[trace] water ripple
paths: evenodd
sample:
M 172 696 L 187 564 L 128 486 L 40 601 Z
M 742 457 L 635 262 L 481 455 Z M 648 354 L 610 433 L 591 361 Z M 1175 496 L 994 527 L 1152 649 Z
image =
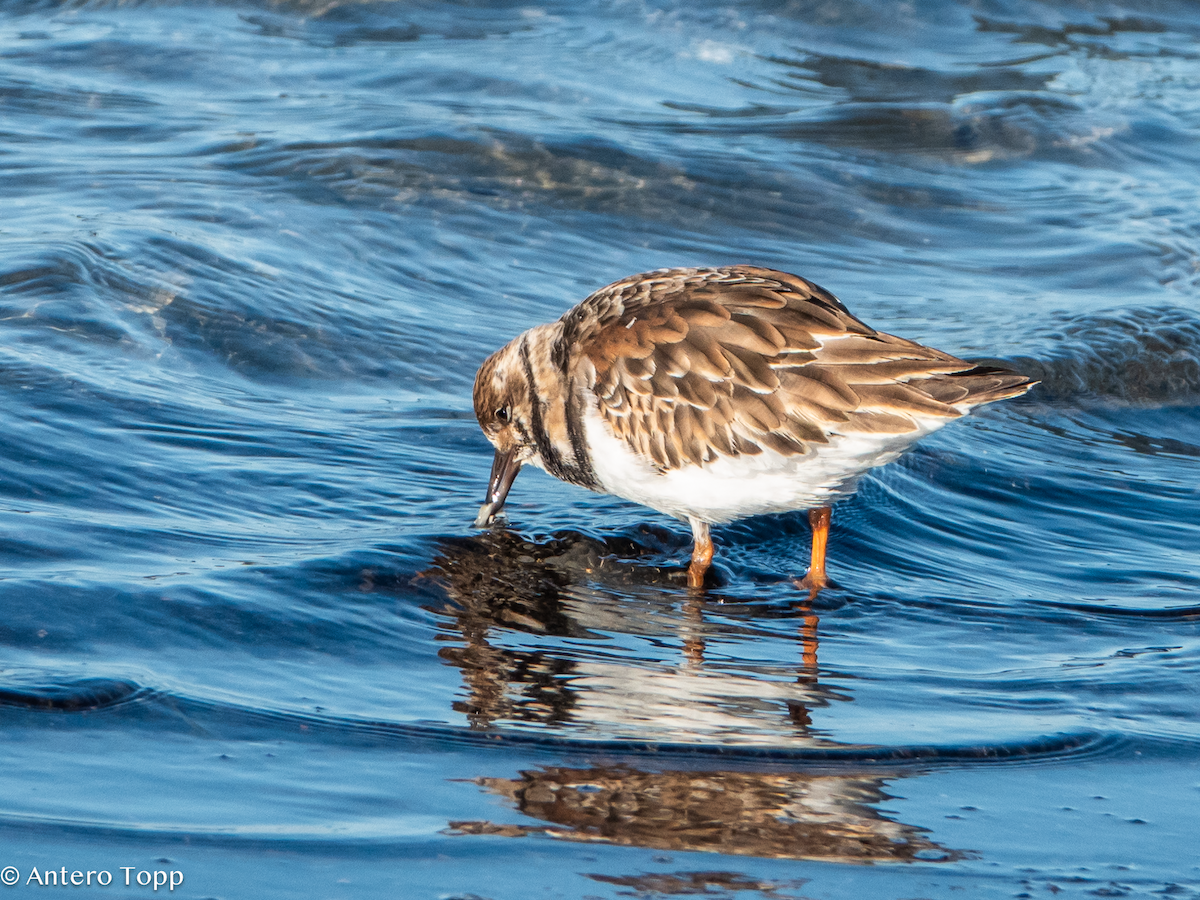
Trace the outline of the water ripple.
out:
M 338 892 L 329 860 L 351 860 L 361 896 L 479 894 L 753 891 L 870 897 L 1163 891 L 1192 879 L 1199 631 L 1200 216 L 1195 10 L 1186 4 L 1085 6 L 767 2 L 565 5 L 239 0 L 210 4 L 21 0 L 1 12 L 0 520 L 4 858 L 17 868 L 160 857 L 164 841 L 198 893 L 279 898 Z M 702 596 L 680 581 L 691 545 L 686 525 L 528 472 L 513 489 L 509 528 L 471 530 L 491 455 L 470 408 L 473 372 L 491 349 L 617 278 L 662 265 L 771 264 L 822 282 L 871 324 L 965 356 L 995 356 L 1042 381 L 1028 396 L 965 416 L 865 479 L 832 518 L 829 588 L 812 601 L 792 583 L 807 565 L 809 529 L 802 511 L 716 528 L 717 572 Z M 708 874 L 656 861 L 663 853 L 709 852 Z M 274 867 L 280 841 L 303 849 Z M 879 860 L 907 866 L 812 865 Z

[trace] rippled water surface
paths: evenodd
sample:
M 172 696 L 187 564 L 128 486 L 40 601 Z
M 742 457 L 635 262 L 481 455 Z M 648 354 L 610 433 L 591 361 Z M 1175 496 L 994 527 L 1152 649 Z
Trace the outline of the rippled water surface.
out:
M 1200 10 L 1187 2 L 608 2 L 582 4 L 300 2 L 102 3 L 29 1 L 0 8 L 0 759 L 0 865 L 16 869 L 13 896 L 35 890 L 48 869 L 113 871 L 112 886 L 72 888 L 77 896 L 146 896 L 121 870 L 183 872 L 176 896 L 235 898 L 661 897 L 862 898 L 1200 896 Z M 808 562 L 803 512 L 719 527 L 716 584 L 701 597 L 681 586 L 691 535 L 679 522 L 527 472 L 514 486 L 507 529 L 472 530 L 492 455 L 470 411 L 473 371 L 493 348 L 618 277 L 659 266 L 737 262 L 775 266 L 823 283 L 869 323 L 961 355 L 1001 359 L 1043 380 L 1027 397 L 986 408 L 869 476 L 833 517 L 829 588 L 811 604 L 790 583 Z

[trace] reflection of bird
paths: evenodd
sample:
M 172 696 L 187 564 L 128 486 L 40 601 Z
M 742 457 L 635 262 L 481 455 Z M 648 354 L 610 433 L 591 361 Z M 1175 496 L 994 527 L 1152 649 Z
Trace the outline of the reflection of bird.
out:
M 604 541 L 564 531 L 547 540 L 525 539 L 508 529 L 493 528 L 471 537 L 445 539 L 422 580 L 439 600 L 426 608 L 437 617 L 440 659 L 460 669 L 465 690 L 452 706 L 476 729 L 504 726 L 565 728 L 588 735 L 675 743 L 716 740 L 727 745 L 772 745 L 797 738 L 809 747 L 831 746 L 811 719 L 817 710 L 851 698 L 819 682 L 817 620 L 807 599 L 772 613 L 768 629 L 750 622 L 762 613 L 757 605 L 727 598 L 718 621 L 707 617 L 702 595 L 692 594 L 677 602 L 661 569 L 640 561 L 646 551 L 630 540 Z M 801 664 L 774 665 L 759 657 L 743 664 L 720 653 L 714 665 L 705 658 L 709 637 L 784 634 L 799 632 Z M 644 642 L 647 653 L 620 660 L 602 650 L 616 636 L 626 648 Z M 660 660 L 657 648 L 680 647 L 682 659 L 668 649 Z M 528 642 L 521 634 L 550 637 Z
M 531 328 L 487 359 L 476 376 L 473 404 L 482 429 L 496 449 L 487 498 L 475 524 L 483 526 L 499 511 L 522 464 L 533 463 L 562 480 L 629 499 L 689 522 L 695 539 L 688 584 L 700 587 L 713 554 L 709 525 L 752 515 L 808 508 L 813 530 L 812 563 L 803 585 L 816 590 L 825 585 L 824 556 L 832 502 L 852 491 L 857 478 L 869 468 L 886 463 L 919 438 L 980 404 L 1024 393 L 1034 381 L 1009 369 L 974 364 L 907 340 L 873 330 L 853 316 L 833 295 L 802 278 L 764 268 L 734 266 L 708 269 L 667 269 L 630 277 L 597 291 L 555 322 Z
M 873 807 L 890 798 L 885 789 L 886 780 L 900 776 L 866 772 L 827 773 L 682 770 L 646 772 L 621 766 L 578 769 L 555 767 L 520 772 L 520 778 L 478 778 L 477 783 L 514 804 L 523 814 L 548 823 L 550 827 L 471 821 L 451 821 L 453 833 L 519 836 L 542 832 L 567 840 L 607 843 L 672 851 L 702 851 L 773 858 L 823 860 L 861 863 L 899 861 L 949 862 L 971 857 L 973 853 L 950 849 L 930 840 L 925 829 L 895 821 Z

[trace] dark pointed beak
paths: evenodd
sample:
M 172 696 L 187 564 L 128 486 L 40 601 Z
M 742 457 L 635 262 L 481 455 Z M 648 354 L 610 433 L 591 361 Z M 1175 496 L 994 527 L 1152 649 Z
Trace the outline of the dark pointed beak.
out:
M 521 467 L 522 463 L 516 459 L 516 450 L 504 451 L 497 448 L 490 475 L 487 495 L 474 523 L 476 527 L 483 528 L 488 526 L 504 504 L 508 493 Z

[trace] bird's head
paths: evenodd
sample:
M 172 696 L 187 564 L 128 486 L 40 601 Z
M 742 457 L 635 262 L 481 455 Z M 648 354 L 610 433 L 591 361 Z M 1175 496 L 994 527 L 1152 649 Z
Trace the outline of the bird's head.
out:
M 495 449 L 495 454 L 486 497 L 475 522 L 477 527 L 486 527 L 502 508 L 509 490 L 522 465 L 537 457 L 537 448 L 532 437 L 533 405 L 538 401 L 534 398 L 520 350 L 520 337 L 492 355 L 483 363 L 476 376 L 473 393 L 474 408 L 480 427 Z

